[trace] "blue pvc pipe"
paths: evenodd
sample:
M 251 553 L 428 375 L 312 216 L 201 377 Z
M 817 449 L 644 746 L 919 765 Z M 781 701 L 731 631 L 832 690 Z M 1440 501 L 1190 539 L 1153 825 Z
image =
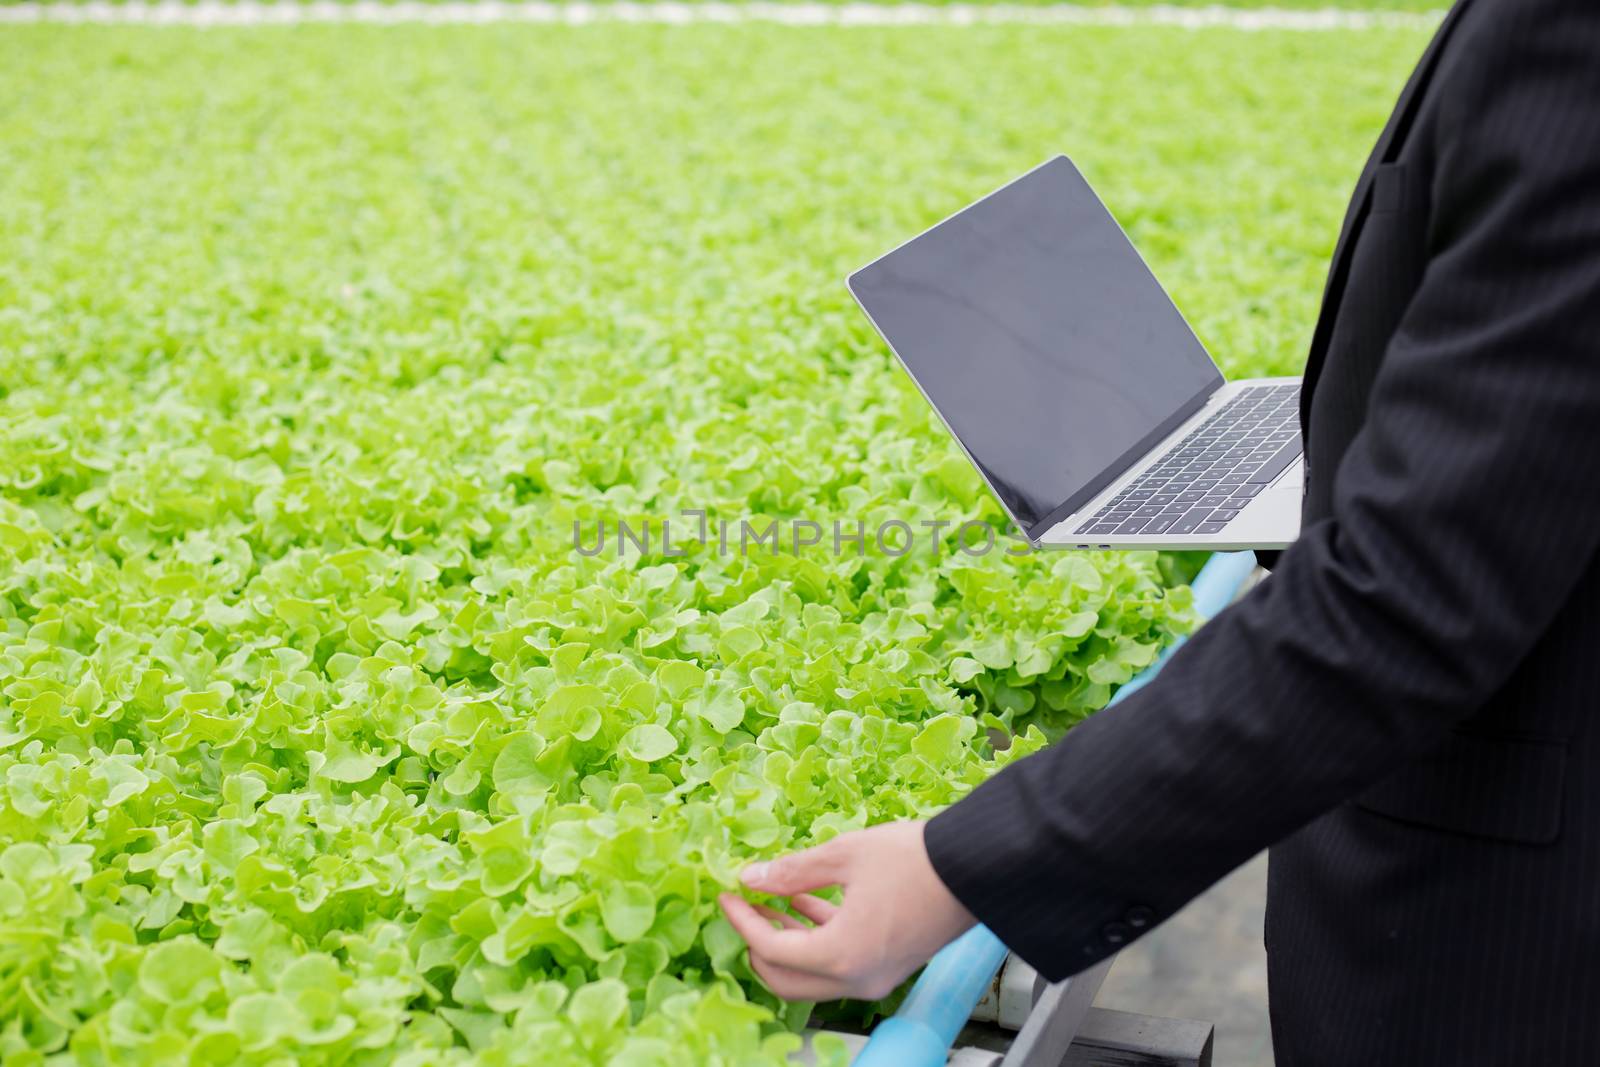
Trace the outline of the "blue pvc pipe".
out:
M 964 1026 L 1008 954 L 1006 946 L 984 926 L 978 925 L 935 954 L 893 1016 L 879 1023 L 867 1043 L 853 1061 L 852 1067 L 944 1067 L 955 1037 Z M 1255 564 L 1254 554 L 1249 551 L 1212 555 L 1192 584 L 1194 608 L 1202 618 L 1210 618 L 1228 605 Z M 1152 664 L 1118 691 L 1112 703 L 1149 682 L 1184 638 L 1177 639 Z
M 979 924 L 952 942 L 934 956 L 893 1016 L 878 1023 L 869 1041 L 853 1061 L 854 1067 L 868 1067 L 875 1064 L 887 1067 L 943 1067 L 953 1042 L 1009 953 L 1007 947 L 985 927 Z
M 1194 608 L 1202 619 L 1209 619 L 1231 603 L 1241 585 L 1256 565 L 1254 553 L 1249 551 L 1213 554 L 1191 584 Z M 1120 688 L 1110 702 L 1115 703 L 1148 684 L 1168 659 L 1187 640 L 1186 636 L 1181 636 L 1163 650 L 1151 665 Z

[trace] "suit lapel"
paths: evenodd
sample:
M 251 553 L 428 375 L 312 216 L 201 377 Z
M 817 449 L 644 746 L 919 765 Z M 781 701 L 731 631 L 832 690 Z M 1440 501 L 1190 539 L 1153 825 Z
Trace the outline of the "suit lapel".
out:
M 1380 165 L 1395 159 L 1411 126 L 1444 46 L 1471 0 L 1458 0 L 1443 21 L 1407 83 L 1359 178 L 1331 261 L 1323 298 L 1307 361 L 1300 398 L 1302 428 L 1308 427 L 1312 393 L 1321 368 L 1348 276 L 1349 258 L 1369 212 L 1373 176 Z

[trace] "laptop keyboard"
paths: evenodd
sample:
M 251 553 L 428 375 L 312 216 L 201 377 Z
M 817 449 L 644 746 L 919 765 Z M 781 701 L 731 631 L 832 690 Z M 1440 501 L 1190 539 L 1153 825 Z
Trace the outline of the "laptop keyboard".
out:
M 1299 383 L 1248 386 L 1173 446 L 1162 457 L 1075 531 L 1081 535 L 1217 534 L 1302 453 L 1298 422 Z

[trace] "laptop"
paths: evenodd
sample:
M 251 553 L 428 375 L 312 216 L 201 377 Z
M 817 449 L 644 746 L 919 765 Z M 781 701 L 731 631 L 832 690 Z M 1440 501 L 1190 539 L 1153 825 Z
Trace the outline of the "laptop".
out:
M 849 290 L 961 446 L 1026 539 L 1036 547 L 1079 549 L 1264 549 L 1286 547 L 1298 533 L 1302 496 L 1298 377 L 1227 381 L 1113 217 L 1068 157 L 1054 157 L 848 276 Z

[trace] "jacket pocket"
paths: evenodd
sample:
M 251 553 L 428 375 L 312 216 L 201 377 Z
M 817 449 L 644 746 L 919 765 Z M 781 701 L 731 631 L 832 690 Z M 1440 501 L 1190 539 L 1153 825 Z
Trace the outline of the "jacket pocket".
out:
M 1514 734 L 1478 732 L 1465 729 L 1454 732 L 1443 746 L 1416 763 L 1408 765 L 1354 799 L 1357 806 L 1380 815 L 1410 823 L 1488 839 L 1529 844 L 1551 844 L 1560 836 L 1568 748 L 1565 740 Z

